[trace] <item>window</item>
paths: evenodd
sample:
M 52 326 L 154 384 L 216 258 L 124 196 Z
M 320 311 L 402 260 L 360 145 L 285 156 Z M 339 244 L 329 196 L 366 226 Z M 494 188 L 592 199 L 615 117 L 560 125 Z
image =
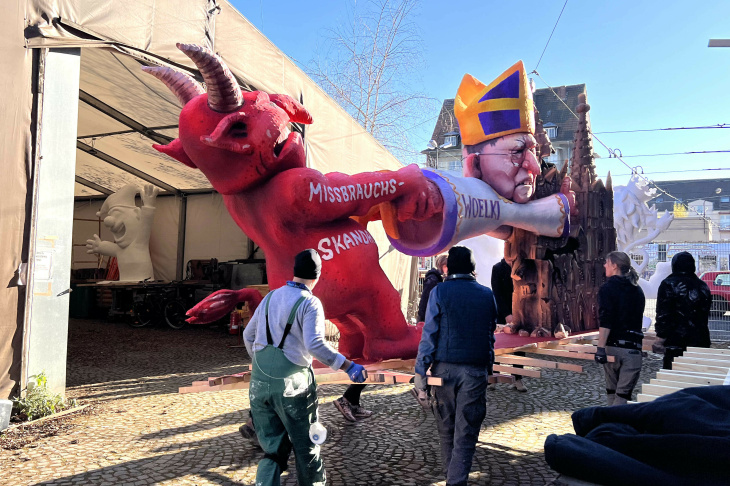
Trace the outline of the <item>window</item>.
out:
M 723 203 L 730 203 L 730 196 L 724 196 L 720 198 L 720 202 Z
M 730 230 L 730 215 L 721 215 L 720 218 L 720 230 L 726 230 L 724 231 Z
M 443 148 L 454 147 L 458 144 L 458 135 L 447 135 L 449 136 L 445 136 L 444 141 Z
M 547 136 L 552 139 L 556 138 L 557 136 L 557 127 L 547 127 L 545 128 L 546 130 Z
M 453 171 L 458 171 L 462 170 L 462 163 L 459 159 L 455 161 L 450 161 L 448 165 L 448 170 Z
M 667 260 L 667 245 L 665 244 L 658 244 L 657 248 L 658 254 L 658 261 L 661 262 L 666 262 Z
M 716 277 L 716 278 L 714 282 L 715 285 L 722 286 L 730 286 L 730 274 L 721 274 Z
M 655 199 L 654 203 L 662 203 L 663 201 L 663 197 L 659 197 Z

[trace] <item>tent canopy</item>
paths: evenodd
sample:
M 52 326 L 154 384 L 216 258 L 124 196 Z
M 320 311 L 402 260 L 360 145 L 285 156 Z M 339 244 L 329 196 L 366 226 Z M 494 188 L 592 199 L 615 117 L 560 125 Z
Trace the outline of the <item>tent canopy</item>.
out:
M 32 0 L 29 5 L 32 28 L 27 29 L 29 47 L 85 47 L 82 52 L 77 153 L 76 196 L 98 196 L 115 191 L 127 183 L 151 183 L 170 193 L 212 191 L 207 179 L 198 170 L 189 168 L 157 152 L 150 146 L 154 143 L 166 144 L 177 136 L 177 123 L 180 110 L 179 102 L 162 83 L 141 71 L 140 65 L 163 65 L 186 71 L 201 80 L 200 75 L 187 57 L 174 46 L 176 42 L 194 43 L 212 48 L 223 58 L 244 88 L 287 94 L 301 101 L 313 115 L 314 124 L 306 127 L 304 135 L 309 166 L 325 173 L 334 171 L 347 173 L 400 168 L 401 164 L 279 50 L 228 3 L 206 0 L 158 1 L 115 1 L 112 8 L 107 1 L 50 1 Z

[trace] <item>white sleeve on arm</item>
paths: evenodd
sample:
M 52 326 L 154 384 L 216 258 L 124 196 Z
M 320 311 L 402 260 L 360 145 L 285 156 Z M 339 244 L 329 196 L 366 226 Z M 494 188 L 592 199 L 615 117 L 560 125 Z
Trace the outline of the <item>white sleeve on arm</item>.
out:
M 325 340 L 325 322 L 323 309 L 321 303 L 318 299 L 308 299 L 303 306 L 304 310 L 302 325 L 304 345 L 309 353 L 316 359 L 334 370 L 338 370 L 343 364 L 346 358 L 341 354 L 335 351 Z
M 244 343 L 248 352 L 249 356 L 253 358 L 253 348 L 256 337 L 256 328 L 260 317 L 264 312 L 264 304 L 263 300 L 254 313 L 244 330 L 243 337 Z

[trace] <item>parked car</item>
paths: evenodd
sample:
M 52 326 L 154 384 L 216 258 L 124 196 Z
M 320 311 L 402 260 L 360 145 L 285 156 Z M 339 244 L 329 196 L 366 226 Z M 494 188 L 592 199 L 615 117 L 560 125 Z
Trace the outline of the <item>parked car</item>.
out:
M 710 314 L 710 319 L 726 319 L 730 317 L 725 315 L 730 308 L 729 304 L 730 300 L 730 271 L 709 271 L 704 273 L 699 277 L 707 283 L 713 297 L 713 302 Z

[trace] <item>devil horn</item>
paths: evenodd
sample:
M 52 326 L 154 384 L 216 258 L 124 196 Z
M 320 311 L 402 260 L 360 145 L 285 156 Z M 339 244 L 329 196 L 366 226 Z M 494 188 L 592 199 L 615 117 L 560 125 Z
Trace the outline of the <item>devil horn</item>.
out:
M 205 93 L 204 89 L 188 75 L 174 70 L 168 67 L 151 67 L 143 66 L 142 70 L 160 80 L 168 87 L 184 106 L 192 99 L 201 94 Z
M 232 73 L 221 58 L 206 48 L 190 44 L 182 44 L 178 43 L 177 47 L 195 63 L 203 77 L 206 84 L 208 95 L 208 105 L 214 111 L 226 113 L 233 111 L 243 105 L 243 96 L 240 88 Z

